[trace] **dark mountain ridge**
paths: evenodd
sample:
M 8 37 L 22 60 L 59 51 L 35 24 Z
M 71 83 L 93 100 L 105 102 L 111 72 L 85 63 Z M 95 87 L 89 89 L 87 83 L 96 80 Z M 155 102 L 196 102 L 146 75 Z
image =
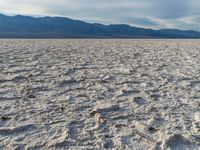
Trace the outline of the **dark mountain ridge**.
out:
M 14 16 L 7 16 L 0 13 L 0 38 L 200 38 L 200 32 L 189 30 L 167 29 L 157 30 L 149 29 L 134 27 L 124 24 L 116 24 L 106 25 L 94 23 L 89 23 L 78 20 L 73 20 L 69 18 L 61 17 L 46 17 L 34 18 L 34 17 L 18 15 Z

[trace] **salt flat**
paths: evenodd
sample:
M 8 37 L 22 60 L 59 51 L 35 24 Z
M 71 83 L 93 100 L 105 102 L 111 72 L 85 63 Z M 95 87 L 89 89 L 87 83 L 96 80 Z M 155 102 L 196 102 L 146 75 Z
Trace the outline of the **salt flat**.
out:
M 125 149 L 145 150 L 149 149 L 162 150 L 168 149 L 173 150 L 200 150 L 200 40 L 55 40 L 51 40 L 0 40 L 0 135 L 0 149 L 10 150 L 15 149 L 20 150 L 27 149 L 31 150 L 44 149 Z

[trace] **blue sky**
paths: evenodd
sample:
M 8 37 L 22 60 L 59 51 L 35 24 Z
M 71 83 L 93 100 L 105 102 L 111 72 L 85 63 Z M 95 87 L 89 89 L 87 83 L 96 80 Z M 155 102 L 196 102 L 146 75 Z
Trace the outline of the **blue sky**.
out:
M 84 21 L 101 23 L 108 24 L 114 24 L 118 23 L 129 24 L 133 26 L 138 26 L 157 29 L 162 28 L 168 28 L 191 29 L 200 31 L 200 0 L 0 0 L 0 13 L 11 15 L 20 14 L 24 15 L 39 16 L 65 16 L 70 18 L 84 20 Z

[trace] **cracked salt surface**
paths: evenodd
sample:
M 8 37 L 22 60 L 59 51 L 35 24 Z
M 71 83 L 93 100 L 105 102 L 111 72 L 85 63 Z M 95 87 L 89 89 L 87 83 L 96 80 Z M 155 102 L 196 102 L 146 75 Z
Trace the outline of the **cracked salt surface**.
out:
M 144 150 L 148 149 L 173 150 L 200 150 L 200 90 L 200 45 L 199 40 L 82 40 L 51 40 L 0 40 L 0 149 L 83 149 L 135 149 Z

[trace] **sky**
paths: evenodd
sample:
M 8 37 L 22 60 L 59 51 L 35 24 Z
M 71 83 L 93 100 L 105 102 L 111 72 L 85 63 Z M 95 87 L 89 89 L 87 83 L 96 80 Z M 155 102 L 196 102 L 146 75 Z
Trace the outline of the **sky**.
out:
M 27 15 L 39 17 L 40 16 L 60 16 L 72 18 L 94 23 L 113 24 L 128 24 L 134 26 L 149 28 L 157 29 L 164 28 L 169 28 L 188 29 L 200 31 L 200 0 L 0 0 L 0 13 L 11 15 Z

